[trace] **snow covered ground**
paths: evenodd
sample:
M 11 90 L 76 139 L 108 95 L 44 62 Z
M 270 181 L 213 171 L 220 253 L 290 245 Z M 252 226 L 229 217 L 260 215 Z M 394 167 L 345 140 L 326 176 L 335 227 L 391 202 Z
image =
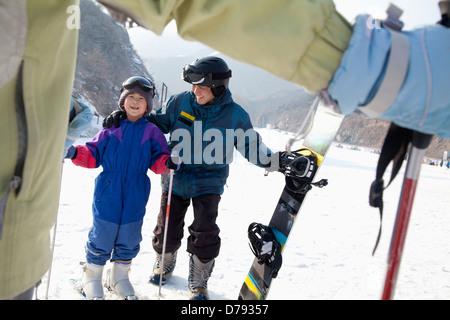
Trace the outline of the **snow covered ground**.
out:
M 327 178 L 330 184 L 323 189 L 313 188 L 299 214 L 283 255 L 283 266 L 269 293 L 269 299 L 379 299 L 383 286 L 388 252 L 405 165 L 394 182 L 384 193 L 383 233 L 375 256 L 371 255 L 379 227 L 379 211 L 368 204 L 369 187 L 374 178 L 378 154 L 332 147 L 316 179 Z M 394 299 L 450 299 L 450 195 L 450 169 L 423 165 L 414 205 Z M 209 285 L 211 299 L 237 299 L 240 288 L 252 262 L 253 256 L 248 246 L 246 231 L 251 222 L 268 223 L 283 188 L 284 178 L 279 172 L 264 176 L 263 170 L 246 162 L 240 155 L 236 155 L 230 170 L 230 176 L 221 202 L 218 223 L 221 229 L 222 247 Z M 80 279 L 82 271 L 79 262 L 85 259 L 84 246 L 91 223 L 91 204 L 95 178 L 101 169 L 86 169 L 74 166 L 70 161 L 65 161 L 64 168 L 53 264 L 49 294 L 49 299 L 80 299 L 69 283 L 70 278 Z M 154 261 L 154 253 L 151 245 L 152 233 L 159 208 L 161 190 L 158 176 L 148 171 L 153 184 L 143 229 L 143 240 L 140 253 L 134 260 L 130 277 L 141 300 L 158 300 L 158 287 L 147 283 Z M 185 241 L 179 251 L 177 265 L 173 278 L 162 290 L 163 299 L 187 300 L 189 296 L 187 287 L 188 267 L 188 256 Z M 289 134 L 267 129 L 260 129 L 265 143 L 275 150 L 283 149 Z M 38 298 L 44 299 L 47 280 L 46 275 L 38 291 Z M 187 212 L 186 229 L 192 218 L 192 212 Z M 106 294 L 108 299 L 116 299 L 113 295 Z

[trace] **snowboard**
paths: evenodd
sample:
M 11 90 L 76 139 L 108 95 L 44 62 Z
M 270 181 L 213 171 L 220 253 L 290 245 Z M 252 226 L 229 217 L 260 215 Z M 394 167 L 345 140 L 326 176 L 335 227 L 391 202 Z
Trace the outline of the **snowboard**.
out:
M 307 194 L 311 187 L 295 189 L 295 173 L 289 172 L 283 172 L 286 176 L 286 184 L 282 192 L 271 219 L 268 226 L 270 227 L 280 247 L 282 252 L 293 226 L 299 212 Z M 309 178 L 311 183 L 320 168 L 322 161 L 330 147 L 341 124 L 343 116 L 326 107 L 319 103 L 311 129 L 305 136 L 300 153 L 309 154 L 313 154 L 317 159 L 317 168 Z M 257 258 L 255 258 L 247 275 L 240 291 L 238 300 L 266 300 L 272 281 L 278 273 L 278 269 L 274 270 L 274 266 L 268 263 L 259 263 Z M 294 189 L 291 183 L 294 181 Z

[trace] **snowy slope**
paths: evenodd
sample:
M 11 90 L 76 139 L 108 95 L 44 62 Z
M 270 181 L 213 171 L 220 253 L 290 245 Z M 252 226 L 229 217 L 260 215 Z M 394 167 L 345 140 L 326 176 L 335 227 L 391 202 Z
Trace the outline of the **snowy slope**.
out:
M 327 178 L 330 184 L 322 189 L 313 188 L 309 194 L 284 251 L 283 266 L 269 293 L 269 299 L 380 299 L 385 273 L 387 256 L 404 169 L 384 194 L 385 203 L 382 238 L 375 256 L 371 256 L 379 226 L 379 212 L 368 205 L 368 193 L 370 185 L 374 178 L 378 156 L 369 152 L 355 151 L 333 147 L 316 179 Z M 448 194 L 450 183 L 450 171 L 445 168 L 423 165 L 395 294 L 395 299 L 450 299 L 450 240 L 448 235 L 450 227 L 450 198 Z M 222 247 L 212 277 L 209 282 L 210 295 L 212 299 L 236 299 L 253 257 L 248 245 L 246 232 L 249 224 L 255 221 L 267 224 L 284 186 L 284 177 L 277 172 L 265 177 L 263 170 L 246 162 L 240 155 L 236 155 L 221 203 L 218 224 L 221 229 Z M 70 161 L 66 161 L 64 167 L 53 266 L 48 299 L 79 299 L 69 283 L 70 278 L 81 278 L 80 261 L 84 261 L 84 246 L 91 223 L 91 204 L 95 178 L 101 169 L 86 169 L 74 166 Z M 134 261 L 130 277 L 141 300 L 158 300 L 158 287 L 149 284 L 148 280 L 154 261 L 154 253 L 151 245 L 152 231 L 155 225 L 161 191 L 159 177 L 149 171 L 152 183 L 152 189 L 143 228 L 143 240 L 140 253 Z M 185 241 L 179 251 L 176 270 L 170 283 L 163 287 L 162 294 L 165 299 L 187 299 L 188 256 Z M 261 133 L 267 145 L 276 150 L 283 149 L 288 138 L 288 134 L 263 128 Z M 47 283 L 47 275 L 38 291 L 38 298 L 44 299 Z M 188 211 L 185 234 L 192 218 L 192 213 Z M 116 297 L 107 295 L 111 300 Z

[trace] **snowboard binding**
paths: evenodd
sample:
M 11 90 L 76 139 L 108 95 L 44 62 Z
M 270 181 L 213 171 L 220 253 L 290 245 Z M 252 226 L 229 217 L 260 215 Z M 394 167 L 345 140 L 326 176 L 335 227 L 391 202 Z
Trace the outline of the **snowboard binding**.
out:
M 289 153 L 284 151 L 280 155 L 280 166 L 279 171 L 285 175 L 286 179 L 286 186 L 291 192 L 305 194 L 314 186 L 321 188 L 327 185 L 328 183 L 327 179 L 323 179 L 317 182 L 311 182 L 318 168 L 317 157 L 312 151 L 306 148 L 303 148 Z
M 268 265 L 271 269 L 270 277 L 276 278 L 279 270 L 281 267 L 282 263 L 281 246 L 279 242 L 278 242 L 274 233 L 270 227 L 259 223 L 250 223 L 248 230 L 248 235 L 250 243 L 250 247 L 253 253 L 258 260 L 258 264 L 264 264 Z

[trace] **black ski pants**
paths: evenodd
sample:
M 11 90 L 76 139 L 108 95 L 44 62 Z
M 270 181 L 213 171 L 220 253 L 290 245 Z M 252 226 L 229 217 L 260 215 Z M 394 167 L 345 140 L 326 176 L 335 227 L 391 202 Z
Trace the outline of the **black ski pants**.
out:
M 188 228 L 190 235 L 187 240 L 187 251 L 202 260 L 207 260 L 215 258 L 219 255 L 221 240 L 219 236 L 220 230 L 216 223 L 216 219 L 218 214 L 218 205 L 221 198 L 219 194 L 207 194 L 198 196 L 190 199 L 186 199 L 173 193 L 171 199 L 166 249 L 166 253 L 173 252 L 179 249 L 183 237 L 184 229 L 184 221 L 187 210 L 192 199 L 194 218 L 192 223 Z M 163 190 L 161 198 L 161 204 L 156 226 L 154 230 L 153 245 L 154 250 L 160 254 L 162 253 L 168 192 Z

